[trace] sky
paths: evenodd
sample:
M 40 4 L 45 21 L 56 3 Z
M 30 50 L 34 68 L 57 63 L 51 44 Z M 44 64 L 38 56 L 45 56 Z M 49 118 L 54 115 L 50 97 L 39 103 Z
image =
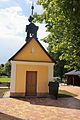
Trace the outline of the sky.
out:
M 34 5 L 34 12 L 38 12 L 36 13 L 41 14 L 43 11 L 42 7 L 38 5 L 36 5 L 36 0 L 0 0 L 0 64 L 5 64 L 11 56 L 12 57 L 23 45 L 24 44 L 25 44 L 26 33 L 25 30 L 26 25 L 28 25 L 29 24 L 28 19 L 31 14 L 31 6 L 33 1 Z M 38 34 L 37 37 L 38 35 L 38 40 L 42 39 L 48 35 L 49 33 L 46 32 L 45 24 L 34 23 L 38 26 L 39 26 Z M 43 45 L 46 49 L 48 45 L 45 43 L 41 41 L 40 41 L 42 45 Z

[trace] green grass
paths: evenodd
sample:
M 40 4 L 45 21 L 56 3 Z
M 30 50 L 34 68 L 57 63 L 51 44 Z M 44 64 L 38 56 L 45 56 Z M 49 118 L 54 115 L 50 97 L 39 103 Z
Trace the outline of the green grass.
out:
M 0 80 L 0 82 L 10 82 L 10 79 L 12 78 L 5 77 L 1 77 Z
M 70 97 L 74 97 L 78 95 L 72 93 L 65 90 L 59 90 L 58 97 L 61 98 Z

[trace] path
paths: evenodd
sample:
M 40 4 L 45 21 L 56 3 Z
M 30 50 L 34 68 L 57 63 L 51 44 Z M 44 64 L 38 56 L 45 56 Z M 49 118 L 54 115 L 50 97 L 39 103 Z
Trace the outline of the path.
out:
M 80 120 L 80 96 L 79 91 L 80 93 L 80 88 L 74 88 L 76 87 L 66 88 L 68 87 L 64 88 L 64 89 L 70 91 L 71 93 L 71 90 L 75 92 L 75 90 L 77 95 L 78 93 L 78 96 L 74 97 L 64 98 L 60 98 L 57 100 L 52 99 L 48 98 L 40 98 L 22 99 L 8 98 L 4 98 L 0 99 L 0 120 Z M 63 88 L 64 87 L 60 88 L 63 89 Z

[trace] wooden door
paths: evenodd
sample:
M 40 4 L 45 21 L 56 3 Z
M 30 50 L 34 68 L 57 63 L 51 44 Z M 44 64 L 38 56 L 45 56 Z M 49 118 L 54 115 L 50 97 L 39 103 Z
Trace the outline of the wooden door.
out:
M 27 71 L 26 74 L 26 95 L 36 95 L 37 91 L 37 72 L 35 71 Z

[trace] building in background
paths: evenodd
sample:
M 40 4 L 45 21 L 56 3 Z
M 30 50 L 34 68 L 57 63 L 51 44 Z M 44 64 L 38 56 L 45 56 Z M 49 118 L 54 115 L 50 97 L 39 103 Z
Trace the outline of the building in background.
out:
M 73 85 L 80 86 L 80 71 L 76 71 L 74 70 L 72 71 L 71 71 L 67 73 L 64 74 L 67 76 L 67 85 Z

